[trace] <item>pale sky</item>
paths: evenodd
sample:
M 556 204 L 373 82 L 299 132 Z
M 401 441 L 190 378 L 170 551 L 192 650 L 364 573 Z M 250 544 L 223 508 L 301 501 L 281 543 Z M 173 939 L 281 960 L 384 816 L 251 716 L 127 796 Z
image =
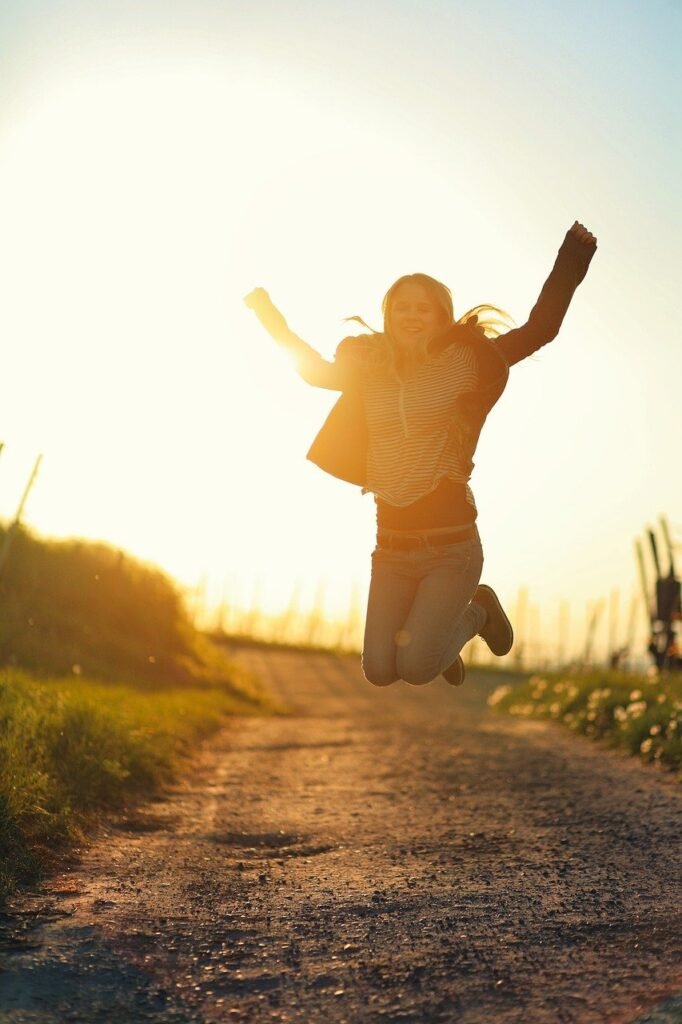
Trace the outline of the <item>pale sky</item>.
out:
M 305 462 L 305 453 L 335 396 L 304 384 L 240 301 L 254 285 L 266 286 L 297 332 L 328 356 L 348 330 L 342 317 L 358 313 L 380 327 L 380 299 L 395 277 L 421 269 L 453 289 L 457 314 L 484 300 L 501 306 L 522 324 L 536 298 L 567 228 L 578 218 L 598 236 L 600 246 L 555 342 L 516 368 L 482 435 L 472 480 L 486 559 L 484 576 L 510 604 L 525 586 L 549 638 L 561 598 L 570 601 L 576 643 L 589 605 L 618 587 L 624 609 L 637 585 L 632 539 L 665 513 L 682 541 L 682 475 L 680 471 L 682 148 L 680 51 L 682 9 L 674 0 L 653 2 L 394 2 L 97 2 L 20 2 L 0 7 L 0 324 L 5 368 L 0 423 L 0 516 L 11 517 L 36 453 L 44 453 L 43 469 L 27 506 L 26 521 L 43 535 L 103 538 L 163 567 L 187 586 L 206 578 L 211 597 L 257 594 L 273 610 L 287 603 L 296 584 L 311 596 L 323 581 L 330 611 L 345 608 L 353 586 L 366 591 L 374 529 L 374 501 Z

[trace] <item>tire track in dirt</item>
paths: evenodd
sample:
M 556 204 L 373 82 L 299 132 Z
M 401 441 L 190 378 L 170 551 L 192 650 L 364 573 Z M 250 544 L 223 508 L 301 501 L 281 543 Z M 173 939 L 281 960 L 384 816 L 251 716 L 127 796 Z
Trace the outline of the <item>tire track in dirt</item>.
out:
M 0 1019 L 11 1024 L 144 1021 L 412 1022 L 625 1024 L 680 1021 L 682 982 L 679 847 L 682 793 L 673 778 L 546 724 L 513 720 L 488 712 L 484 698 L 497 683 L 493 675 L 472 674 L 458 691 L 439 681 L 424 687 L 371 688 L 362 678 L 357 659 L 243 649 L 239 656 L 292 709 L 289 717 L 239 719 L 202 750 L 193 772 L 166 797 L 113 826 L 86 852 L 78 866 L 14 901 L 0 986 Z

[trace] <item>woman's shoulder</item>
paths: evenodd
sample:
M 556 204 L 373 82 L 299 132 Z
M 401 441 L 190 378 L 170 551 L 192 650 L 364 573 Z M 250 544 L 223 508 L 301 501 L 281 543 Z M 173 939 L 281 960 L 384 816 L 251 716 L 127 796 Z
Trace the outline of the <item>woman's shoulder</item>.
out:
M 483 336 L 482 330 L 475 321 L 469 319 L 468 323 L 455 322 L 439 333 L 433 340 L 429 347 L 430 353 L 436 355 L 445 352 L 451 353 L 460 351 L 467 346 L 475 345 L 476 341 Z
M 335 354 L 335 360 L 344 362 L 361 367 L 367 364 L 370 359 L 380 351 L 384 335 L 377 333 L 349 336 L 341 340 L 337 346 Z

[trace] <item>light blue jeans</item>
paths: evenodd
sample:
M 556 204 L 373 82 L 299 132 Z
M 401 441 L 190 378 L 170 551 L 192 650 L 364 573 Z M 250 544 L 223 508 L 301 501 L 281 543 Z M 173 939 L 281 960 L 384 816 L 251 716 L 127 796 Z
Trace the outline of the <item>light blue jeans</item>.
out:
M 476 635 L 485 622 L 486 614 L 483 607 L 471 601 L 482 573 L 483 555 L 478 531 L 475 538 L 444 545 L 425 545 L 415 550 L 397 551 L 376 548 L 372 553 L 372 568 L 362 660 L 363 673 L 368 681 L 378 686 L 386 686 L 400 679 L 416 685 L 427 684 L 453 663 L 466 643 Z

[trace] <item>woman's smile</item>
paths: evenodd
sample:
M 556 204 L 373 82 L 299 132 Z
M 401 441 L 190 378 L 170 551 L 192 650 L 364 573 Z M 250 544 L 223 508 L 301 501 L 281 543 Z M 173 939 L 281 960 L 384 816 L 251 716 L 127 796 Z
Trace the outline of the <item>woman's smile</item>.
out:
M 405 282 L 396 290 L 389 312 L 389 322 L 391 334 L 399 344 L 407 344 L 430 337 L 441 324 L 442 316 L 441 310 L 432 300 L 424 286 L 416 282 Z

